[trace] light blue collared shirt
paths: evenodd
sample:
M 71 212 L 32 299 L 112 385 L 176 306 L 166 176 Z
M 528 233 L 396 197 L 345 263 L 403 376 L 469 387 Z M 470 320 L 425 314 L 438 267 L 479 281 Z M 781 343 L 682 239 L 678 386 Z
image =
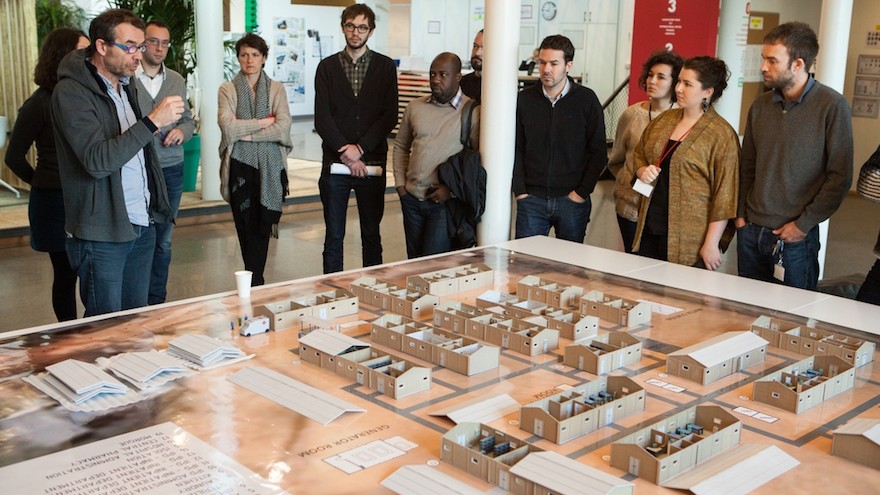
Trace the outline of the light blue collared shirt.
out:
M 442 104 L 436 101 L 432 95 L 429 101 L 434 104 L 441 105 L 450 104 L 453 108 L 458 109 L 461 104 L 463 97 L 463 93 L 459 87 L 457 93 L 447 102 Z
M 785 114 L 795 106 L 801 103 L 806 95 L 811 90 L 815 83 L 815 78 L 811 75 L 808 76 L 808 81 L 804 90 L 797 100 L 787 101 L 785 100 L 781 90 L 775 89 L 772 96 L 772 101 L 780 103 Z
M 555 99 L 550 96 L 546 91 L 546 90 L 542 84 L 542 92 L 551 104 L 551 106 L 555 107 L 555 104 L 566 95 L 569 91 L 571 87 L 571 83 L 567 76 L 566 77 L 565 84 L 562 90 Z
M 142 148 L 122 167 L 121 178 L 126 207 L 129 219 L 132 224 L 143 226 L 150 226 L 149 210 L 150 194 L 146 172 L 144 152 Z M 109 95 L 115 104 L 120 128 L 123 133 L 136 123 L 138 119 L 125 93 L 120 94 L 121 87 L 129 84 L 129 77 L 121 77 L 119 90 L 112 85 L 109 80 L 99 73 L 101 78 L 108 90 Z

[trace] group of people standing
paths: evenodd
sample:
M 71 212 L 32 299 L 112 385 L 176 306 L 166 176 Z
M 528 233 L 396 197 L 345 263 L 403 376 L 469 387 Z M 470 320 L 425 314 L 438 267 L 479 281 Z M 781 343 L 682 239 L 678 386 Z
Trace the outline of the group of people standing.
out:
M 763 39 L 761 72 L 768 91 L 759 96 L 749 110 L 741 150 L 736 131 L 711 108 L 726 88 L 729 73 L 723 61 L 709 57 L 697 57 L 685 60 L 670 52 L 655 52 L 644 64 L 639 82 L 650 98 L 627 109 L 620 120 L 609 167 L 616 176 L 614 193 L 620 229 L 626 249 L 642 255 L 715 270 L 736 229 L 738 271 L 741 276 L 813 290 L 817 288 L 819 239 L 818 225 L 837 210 L 851 186 L 853 149 L 851 111 L 842 95 L 816 81 L 809 71 L 819 50 L 816 34 L 805 23 L 791 22 L 776 27 Z
M 806 24 L 794 22 L 777 26 L 764 40 L 761 69 L 768 92 L 759 96 L 749 111 L 742 148 L 735 130 L 713 109 L 731 75 L 722 60 L 706 56 L 684 59 L 670 51 L 654 52 L 644 64 L 638 81 L 650 99 L 631 106 L 620 117 L 613 149 L 608 159 L 603 110 L 594 92 L 570 78 L 575 46 L 564 35 L 547 36 L 535 53 L 539 82 L 521 91 L 517 98 L 515 158 L 510 187 L 516 202 L 516 238 L 548 234 L 552 228 L 557 238 L 583 243 L 591 212 L 590 196 L 606 164 L 615 178 L 614 199 L 625 251 L 716 271 L 736 228 L 740 275 L 815 290 L 818 274 L 818 225 L 837 209 L 850 186 L 853 151 L 850 109 L 842 96 L 816 81 L 808 72 L 819 50 L 815 34 Z M 165 302 L 172 229 L 182 193 L 182 146 L 195 131 L 182 77 L 163 64 L 171 43 L 168 28 L 160 22 L 145 23 L 126 10 L 114 9 L 97 16 L 86 33 L 65 28 L 51 33 L 42 47 L 34 78 L 39 88 L 22 106 L 5 159 L 13 171 L 32 186 L 29 214 L 33 249 L 49 252 L 55 273 L 53 304 L 59 320 L 76 318 L 74 287 L 78 277 L 86 316 Z M 356 3 L 343 10 L 340 21 L 346 48 L 320 61 L 315 78 L 315 129 L 324 143 L 319 187 L 325 222 L 323 273 L 342 271 L 347 206 L 353 190 L 358 208 L 364 267 L 383 263 L 380 229 L 385 201 L 388 136 L 398 122 L 397 74 L 393 60 L 367 47 L 377 22 L 371 7 Z M 393 182 L 400 199 L 408 257 L 415 258 L 456 248 L 451 201 L 479 210 L 480 194 L 470 194 L 480 175 L 473 169 L 443 175 L 441 164 L 467 146 L 479 148 L 483 31 L 478 32 L 471 55 L 472 73 L 462 78 L 460 57 L 444 51 L 433 60 L 429 72 L 430 95 L 410 101 L 400 122 L 393 148 Z M 240 73 L 220 87 L 218 119 L 221 130 L 221 194 L 231 207 L 245 268 L 253 272 L 252 284 L 262 285 L 270 238 L 276 236 L 288 185 L 286 158 L 291 149 L 291 116 L 284 87 L 263 71 L 269 48 L 261 37 L 248 33 L 235 44 Z M 24 157 L 33 142 L 38 146 L 38 164 L 34 170 Z

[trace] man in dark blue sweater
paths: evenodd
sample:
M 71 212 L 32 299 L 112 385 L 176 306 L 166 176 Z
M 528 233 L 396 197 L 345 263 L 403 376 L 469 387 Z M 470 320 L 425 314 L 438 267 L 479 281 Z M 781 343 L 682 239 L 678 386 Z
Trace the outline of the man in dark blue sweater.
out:
M 516 120 L 516 145 L 512 189 L 517 201 L 516 238 L 548 234 L 552 226 L 557 238 L 583 243 L 591 211 L 590 195 L 608 160 L 603 111 L 594 91 L 578 84 L 568 77 L 574 54 L 574 46 L 567 37 L 554 35 L 544 39 L 539 49 L 538 66 L 541 82 L 522 91 L 518 97 Z
M 387 160 L 387 137 L 396 124 L 398 99 L 396 68 L 391 58 L 370 50 L 366 44 L 375 29 L 375 13 L 365 4 L 355 4 L 346 8 L 341 15 L 341 24 L 346 43 L 345 50 L 324 59 L 318 66 L 315 81 L 315 127 L 322 139 L 323 159 L 319 188 L 323 205 L 326 230 L 323 255 L 324 274 L 343 270 L 343 244 L 349 195 L 354 190 L 358 208 L 362 245 L 363 267 L 382 264 L 380 225 L 384 212 L 385 172 Z

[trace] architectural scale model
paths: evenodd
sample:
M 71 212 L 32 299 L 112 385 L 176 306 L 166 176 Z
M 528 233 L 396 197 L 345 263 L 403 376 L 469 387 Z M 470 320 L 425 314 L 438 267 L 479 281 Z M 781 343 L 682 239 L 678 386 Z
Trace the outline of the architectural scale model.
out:
M 602 320 L 623 326 L 633 326 L 650 322 L 652 317 L 652 308 L 650 303 L 636 301 L 612 295 L 605 294 L 601 291 L 593 290 L 582 297 L 580 301 L 580 311 L 581 315 L 596 316 Z
M 523 406 L 520 410 L 519 428 L 558 444 L 562 444 L 613 423 L 618 420 L 645 409 L 645 392 L 641 385 L 626 376 L 609 376 L 585 383 Z
M 727 332 L 694 345 L 669 353 L 666 362 L 666 373 L 706 385 L 753 365 L 764 361 L 766 355 L 767 341 L 748 331 Z
M 468 376 L 498 368 L 500 359 L 500 349 L 495 346 L 487 346 L 475 340 L 398 315 L 388 314 L 371 322 L 371 338 L 373 342 Z
M 439 296 L 452 295 L 494 285 L 494 271 L 486 265 L 481 263 L 475 263 L 448 269 L 439 270 L 420 274 L 407 277 L 406 284 L 408 290 Z
M 399 399 L 418 392 L 429 390 L 431 386 L 431 370 L 414 364 L 399 357 L 379 352 L 363 341 L 334 332 L 323 330 L 314 330 L 300 339 L 300 358 L 304 361 L 318 366 L 395 399 Z
M 517 283 L 516 296 L 522 300 L 537 301 L 542 302 L 549 306 L 565 309 L 575 308 L 579 307 L 580 299 L 584 293 L 584 288 L 544 279 L 534 275 L 530 275 L 520 279 Z
M 598 334 L 599 326 L 599 317 L 582 315 L 576 310 L 563 309 L 549 305 L 543 302 L 531 300 L 520 300 L 510 295 L 498 293 L 497 291 L 488 291 L 476 299 L 476 307 L 508 317 L 527 319 L 535 317 L 543 318 L 543 322 L 539 320 L 533 320 L 546 327 L 560 331 L 560 337 L 573 341 L 579 341 L 594 337 Z
M 620 495 L 632 493 L 633 484 L 555 453 L 545 451 L 520 439 L 480 423 L 461 423 L 444 434 L 441 439 L 441 461 L 449 463 L 459 469 L 510 492 L 515 495 L 526 495 L 550 493 L 561 495 L 605 494 Z
M 766 404 L 798 414 L 818 405 L 841 393 L 851 389 L 855 381 L 855 369 L 853 365 L 836 356 L 823 355 L 825 356 L 812 356 L 775 372 L 757 379 L 754 383 L 752 397 L 754 401 Z
M 565 347 L 563 360 L 563 364 L 597 375 L 603 375 L 613 370 L 637 363 L 642 359 L 642 344 L 641 340 L 625 332 L 611 331 L 586 341 L 577 342 Z
M 462 303 L 454 302 L 445 302 L 434 311 L 434 325 L 457 334 L 463 334 L 499 347 L 530 356 L 540 355 L 557 349 L 559 345 L 559 331 L 528 320 L 504 317 L 495 313 Z
M 837 456 L 880 470 L 880 419 L 861 418 L 855 419 L 833 431 L 832 450 L 832 455 Z
M 415 319 L 419 319 L 431 315 L 439 300 L 437 296 L 417 291 L 413 291 L 390 282 L 381 281 L 372 277 L 365 276 L 354 280 L 350 286 L 350 290 L 359 297 L 363 303 L 388 311 Z
M 840 334 L 799 325 L 795 323 L 767 316 L 760 316 L 751 324 L 751 331 L 768 341 L 770 346 L 787 350 L 804 355 L 830 355 L 837 356 L 858 368 L 873 361 L 876 346 L 874 342 L 863 340 Z
M 287 330 L 296 325 L 302 323 L 302 316 L 312 316 L 326 320 L 349 315 L 357 314 L 359 309 L 359 297 L 347 290 L 338 289 L 319 293 L 295 297 L 288 300 L 274 302 L 258 306 L 254 310 L 254 316 L 264 316 L 269 319 L 270 327 L 273 331 Z
M 740 443 L 742 424 L 733 414 L 721 407 L 712 405 L 699 405 L 679 412 L 666 419 L 625 436 L 611 445 L 611 466 L 638 477 L 661 485 L 672 478 L 694 468 Z

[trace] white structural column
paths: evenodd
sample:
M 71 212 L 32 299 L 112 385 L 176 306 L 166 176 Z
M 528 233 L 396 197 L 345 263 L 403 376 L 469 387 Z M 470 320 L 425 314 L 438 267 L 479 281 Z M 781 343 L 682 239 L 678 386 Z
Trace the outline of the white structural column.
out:
M 220 159 L 218 151 L 220 143 L 220 132 L 217 119 L 218 102 L 217 98 L 219 87 L 223 81 L 223 11 L 214 0 L 195 0 L 196 39 L 197 57 L 200 97 L 200 120 L 202 199 L 207 200 L 221 200 L 219 171 Z
M 825 85 L 843 94 L 847 60 L 848 46 L 853 6 L 853 0 L 823 0 L 818 37 L 820 49 L 816 64 L 816 79 Z M 823 279 L 828 232 L 828 219 L 819 225 L 820 229 L 819 234 L 821 247 L 819 253 L 819 278 Z
M 740 119 L 745 117 L 741 112 L 743 84 L 746 67 L 744 68 L 749 18 L 749 0 L 724 0 L 721 4 L 718 40 L 717 57 L 725 61 L 731 73 L 728 85 L 722 96 L 715 104 L 716 111 L 729 122 L 734 129 L 739 129 Z
M 485 0 L 484 55 L 482 82 L 480 149 L 482 160 L 487 172 L 486 210 L 478 227 L 478 245 L 486 245 L 509 240 L 511 213 L 511 184 L 514 156 L 515 134 L 515 116 L 518 85 L 518 50 L 521 3 L 507 0 Z

